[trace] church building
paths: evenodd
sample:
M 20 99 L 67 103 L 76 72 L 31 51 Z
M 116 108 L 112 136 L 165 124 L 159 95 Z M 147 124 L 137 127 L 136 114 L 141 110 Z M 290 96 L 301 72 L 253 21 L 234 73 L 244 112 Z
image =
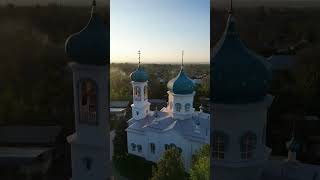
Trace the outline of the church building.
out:
M 245 43 L 241 40 L 236 29 L 236 21 L 233 13 L 231 0 L 231 7 L 225 31 L 217 45 L 212 49 L 210 67 L 212 70 L 210 81 L 211 87 L 211 115 L 212 119 L 211 128 L 211 165 L 212 179 L 219 180 L 316 180 L 320 180 L 320 167 L 313 165 L 300 163 L 296 158 L 296 154 L 300 148 L 300 144 L 295 138 L 294 129 L 291 138 L 287 143 L 279 142 L 286 146 L 288 152 L 288 157 L 279 159 L 271 156 L 272 149 L 266 146 L 266 134 L 268 110 L 272 104 L 273 100 L 273 96 L 268 93 L 272 72 L 271 66 L 265 58 L 255 53 L 246 47 Z
M 172 147 L 177 148 L 181 152 L 185 167 L 187 170 L 191 168 L 192 155 L 205 144 L 210 144 L 210 115 L 202 111 L 202 107 L 200 107 L 200 111 L 196 111 L 193 106 L 194 96 L 196 95 L 194 83 L 188 76 L 185 71 L 182 63 L 180 71 L 176 77 L 169 81 L 167 85 L 168 89 L 168 97 L 167 106 L 159 110 L 151 111 L 150 108 L 150 102 L 148 102 L 148 75 L 141 66 L 140 61 L 140 51 L 139 54 L 139 64 L 137 69 L 130 74 L 133 91 L 132 118 L 128 120 L 127 136 L 128 148 L 128 153 L 135 155 L 140 156 L 150 161 L 158 162 L 162 156 L 165 150 Z M 182 56 L 182 61 L 183 63 L 183 54 Z
M 140 62 L 140 50 L 138 67 L 130 76 L 133 90 L 132 117 L 128 120 L 127 137 L 127 147 L 130 154 L 142 157 L 149 161 L 158 162 L 167 148 L 177 148 L 181 153 L 186 171 L 190 171 L 192 160 L 192 155 L 205 144 L 211 144 L 211 166 L 212 178 L 218 180 L 320 180 L 320 166 L 300 163 L 296 158 L 296 154 L 300 149 L 300 143 L 295 139 L 294 129 L 291 138 L 286 144 L 289 157 L 281 159 L 274 159 L 271 155 L 272 149 L 266 146 L 267 112 L 273 101 L 273 96 L 267 93 L 271 78 L 271 67 L 265 58 L 248 49 L 241 40 L 236 29 L 236 22 L 231 8 L 226 28 L 224 33 L 217 45 L 213 50 L 210 65 L 211 102 L 210 106 L 211 114 L 205 113 L 201 105 L 198 112 L 193 105 L 196 94 L 194 82 L 188 76 L 183 65 L 183 56 L 180 70 L 174 78 L 167 83 L 168 93 L 167 106 L 151 111 L 148 96 L 148 89 L 149 77 Z M 109 78 L 110 48 L 108 43 L 110 38 L 106 24 L 96 11 L 96 4 L 93 0 L 90 20 L 86 26 L 79 32 L 72 35 L 67 39 L 65 46 L 66 53 L 73 61 L 69 65 L 73 73 L 75 132 L 66 138 L 71 147 L 72 180 L 107 180 L 111 178 L 110 144 L 109 105 Z
M 67 40 L 65 46 L 66 54 L 74 61 L 68 64 L 72 70 L 73 74 L 74 104 L 75 116 L 75 132 L 66 138 L 71 147 L 72 180 L 107 180 L 111 178 L 110 144 L 109 125 L 109 101 L 108 97 L 109 91 L 109 80 L 108 76 L 109 70 L 109 34 L 106 24 L 96 11 L 96 2 L 93 0 L 91 13 L 91 17 L 87 25 L 81 31 L 70 36 Z

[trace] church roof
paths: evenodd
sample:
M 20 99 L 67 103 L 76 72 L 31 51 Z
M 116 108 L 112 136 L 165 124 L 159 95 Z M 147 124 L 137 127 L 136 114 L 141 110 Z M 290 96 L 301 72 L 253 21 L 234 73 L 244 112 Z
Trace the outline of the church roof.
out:
M 75 61 L 81 64 L 94 65 L 105 65 L 108 57 L 109 51 L 109 44 L 107 27 L 102 18 L 96 13 L 95 8 L 96 5 L 94 0 L 91 13 L 91 17 L 88 23 L 81 31 L 71 35 L 67 40 L 65 44 L 65 48 L 66 54 L 70 57 Z
M 169 90 L 170 91 L 176 94 L 192 94 L 194 90 L 195 87 L 193 81 L 188 77 L 184 71 L 183 67 L 181 67 L 181 69 L 178 75 L 173 79 L 168 82 L 167 87 Z
M 137 131 L 141 133 L 148 131 L 159 133 L 164 133 L 172 130 L 176 132 L 187 139 L 201 141 L 209 143 L 210 121 L 209 115 L 205 113 L 195 113 L 191 118 L 183 120 L 177 120 L 173 118 L 171 113 L 161 111 L 157 111 L 157 118 L 151 113 L 145 118 L 134 122 L 129 126 L 127 130 Z M 199 127 L 199 132 L 195 132 L 194 128 L 197 122 L 200 122 Z
M 212 93 L 213 99 L 215 103 L 238 104 L 253 102 L 260 100 L 266 95 L 268 84 L 271 78 L 271 69 L 269 64 L 265 58 L 255 53 L 246 47 L 244 43 L 240 39 L 236 29 L 235 20 L 231 12 L 228 20 L 226 29 L 222 37 L 213 50 L 213 55 L 211 59 L 211 64 L 213 71 L 211 81 L 212 86 L 213 84 Z

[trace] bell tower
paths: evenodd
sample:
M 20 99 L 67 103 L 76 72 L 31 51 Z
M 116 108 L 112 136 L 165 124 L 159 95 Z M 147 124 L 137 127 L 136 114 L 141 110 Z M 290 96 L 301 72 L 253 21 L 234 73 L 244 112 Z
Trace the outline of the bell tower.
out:
M 131 73 L 130 78 L 131 76 L 131 82 L 133 89 L 133 104 L 131 105 L 132 109 L 132 116 L 135 120 L 139 120 L 145 118 L 149 112 L 150 110 L 150 104 L 148 101 L 148 75 L 143 69 L 140 63 L 141 53 L 139 49 L 138 53 L 139 57 L 139 62 L 138 67 L 135 71 Z
M 72 180 L 86 180 L 90 179 L 99 180 L 103 180 L 110 179 L 111 167 L 109 141 L 109 125 L 108 121 L 109 113 L 109 101 L 108 97 L 109 89 L 109 81 L 108 77 L 109 69 L 109 33 L 106 25 L 95 10 L 96 4 L 94 0 L 92 6 L 91 17 L 86 27 L 81 31 L 70 36 L 67 40 L 65 46 L 66 54 L 75 61 L 69 64 L 73 72 L 74 101 L 75 117 L 75 133 L 67 137 L 67 139 L 71 146 L 72 174 Z
M 267 121 L 268 110 L 271 105 L 274 97 L 268 93 L 272 72 L 269 64 L 265 58 L 255 53 L 246 46 L 241 39 L 236 29 L 236 21 L 233 15 L 232 0 L 228 21 L 223 35 L 211 54 L 210 92 L 211 108 L 211 131 L 210 135 L 211 145 L 212 176 L 213 179 L 234 180 L 256 180 L 261 174 L 261 169 L 266 161 L 270 157 L 271 149 L 265 145 L 265 136 Z
M 184 51 L 182 51 L 182 59 L 181 68 L 179 74 L 174 78 L 169 81 L 167 85 L 168 91 L 167 90 L 168 96 L 168 104 L 167 108 L 166 108 L 168 112 L 172 112 L 174 118 L 177 119 L 186 119 L 191 118 L 193 113 L 194 113 L 193 103 L 195 94 L 195 87 L 193 82 L 187 75 L 184 69 L 183 61 Z

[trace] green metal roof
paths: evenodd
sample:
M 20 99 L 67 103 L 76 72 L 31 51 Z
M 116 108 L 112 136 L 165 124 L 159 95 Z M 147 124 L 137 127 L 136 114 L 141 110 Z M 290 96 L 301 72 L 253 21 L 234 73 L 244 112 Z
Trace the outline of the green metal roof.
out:
M 95 12 L 95 4 L 93 4 L 91 15 L 91 17 L 88 23 L 81 31 L 70 36 L 67 40 L 65 44 L 65 48 L 66 54 L 70 57 L 75 61 L 81 64 L 96 65 L 107 65 L 107 59 L 110 53 L 109 38 L 108 40 L 109 35 L 106 33 L 108 32 L 107 27 L 100 16 Z
M 168 82 L 167 87 L 169 90 L 176 94 L 189 94 L 193 93 L 195 87 L 193 82 L 185 73 L 183 69 L 182 67 L 178 75 L 173 79 Z
M 214 49 L 210 65 L 212 70 L 210 79 L 211 83 L 211 97 L 215 103 L 234 104 L 250 103 L 261 100 L 267 93 L 267 89 L 271 78 L 271 69 L 269 64 L 265 58 L 248 49 L 240 39 L 236 30 L 234 17 L 230 14 L 225 32 L 223 36 Z

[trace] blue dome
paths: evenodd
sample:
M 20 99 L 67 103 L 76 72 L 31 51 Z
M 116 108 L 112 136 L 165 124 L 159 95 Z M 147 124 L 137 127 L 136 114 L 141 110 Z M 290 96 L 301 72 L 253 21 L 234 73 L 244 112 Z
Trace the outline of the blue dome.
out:
M 261 100 L 267 94 L 267 90 L 271 76 L 271 71 L 270 66 L 265 58 L 256 54 L 247 48 L 240 39 L 236 31 L 235 21 L 231 13 L 223 36 L 213 50 L 211 61 L 211 69 L 213 69 L 212 76 L 210 80 L 212 86 L 211 97 L 215 103 L 232 104 L 244 104 Z
M 192 94 L 194 90 L 194 84 L 192 80 L 186 75 L 183 69 L 184 68 L 181 68 L 180 73 L 173 79 L 168 82 L 167 87 L 170 91 L 176 94 Z
M 139 66 L 135 71 L 130 74 L 130 77 L 132 81 L 137 82 L 144 82 L 148 81 L 149 78 L 147 73 Z
M 95 2 L 94 2 L 91 13 L 91 17 L 88 23 L 81 31 L 70 36 L 67 40 L 65 44 L 65 48 L 66 54 L 70 57 L 75 61 L 81 64 L 96 65 L 107 65 L 107 59 L 109 55 L 109 42 L 108 38 L 109 38 L 107 31 L 107 27 L 100 16 L 95 12 Z

